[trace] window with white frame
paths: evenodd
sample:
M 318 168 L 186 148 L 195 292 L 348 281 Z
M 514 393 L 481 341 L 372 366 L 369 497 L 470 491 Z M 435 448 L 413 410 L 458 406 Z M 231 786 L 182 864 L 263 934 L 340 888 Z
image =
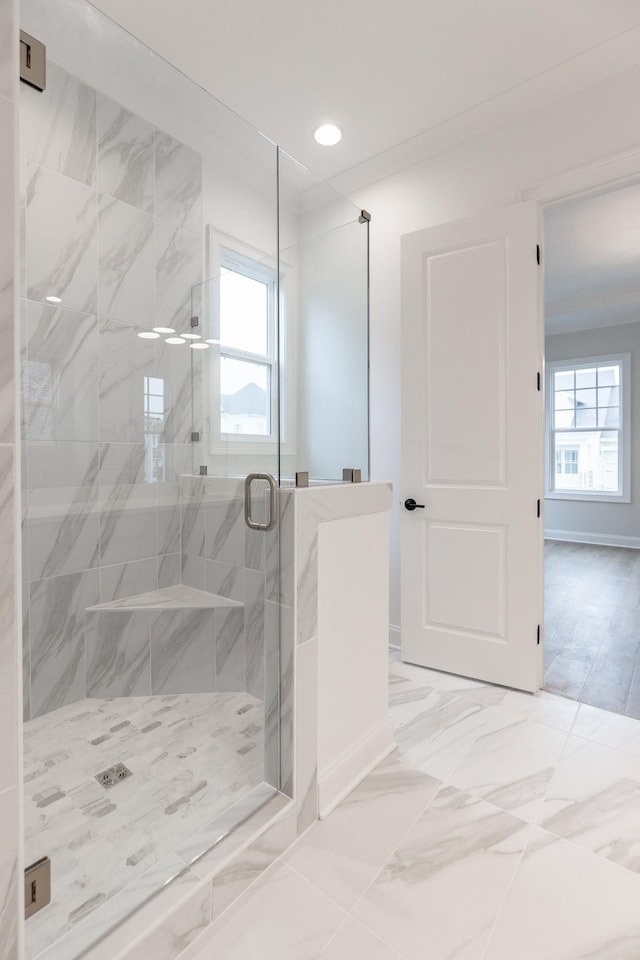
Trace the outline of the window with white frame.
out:
M 566 499 L 616 500 L 629 503 L 630 456 L 629 399 L 630 359 L 628 354 L 547 363 L 547 447 L 548 453 L 547 496 Z
M 219 410 L 218 429 L 221 440 L 275 440 L 277 432 L 277 399 L 276 372 L 277 354 L 276 317 L 277 273 L 271 266 L 231 249 L 220 247 L 219 316 L 220 359 L 219 378 Z

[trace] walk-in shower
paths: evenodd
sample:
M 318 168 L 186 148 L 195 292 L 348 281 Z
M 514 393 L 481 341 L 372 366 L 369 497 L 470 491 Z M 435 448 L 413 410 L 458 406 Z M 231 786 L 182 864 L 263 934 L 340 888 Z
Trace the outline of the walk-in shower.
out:
M 26 923 L 27 957 L 72 960 L 212 846 L 276 792 L 292 795 L 292 597 L 282 585 L 281 571 L 293 562 L 280 536 L 284 500 L 277 494 L 302 470 L 318 481 L 340 480 L 343 468 L 358 468 L 368 478 L 368 219 L 218 102 L 82 0 L 22 0 L 22 27 L 47 46 L 47 83 L 44 92 L 22 85 L 20 111 L 23 235 L 22 342 L 25 862 L 51 859 L 51 902 Z

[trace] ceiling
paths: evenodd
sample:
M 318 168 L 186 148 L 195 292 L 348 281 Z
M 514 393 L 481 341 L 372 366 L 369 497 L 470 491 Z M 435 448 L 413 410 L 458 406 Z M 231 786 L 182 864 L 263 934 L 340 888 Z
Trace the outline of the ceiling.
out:
M 640 317 L 640 184 L 634 184 L 595 195 L 575 198 L 549 208 L 544 214 L 545 327 L 547 335 L 637 321 Z
M 636 0 L 482 0 L 279 0 L 182 0 L 90 0 L 94 5 L 340 191 L 347 193 L 640 62 L 640 3 Z M 631 185 L 596 195 L 578 197 L 548 208 L 545 213 L 545 316 L 547 334 L 639 320 L 640 316 L 640 185 Z M 330 149 L 317 146 L 311 135 L 316 124 L 328 121 L 336 122 L 344 129 L 343 143 Z M 183 110 L 193 98 L 184 94 Z
M 135 0 L 92 0 L 94 6 L 107 14 L 320 176 L 344 192 L 354 190 L 488 129 L 640 62 L 640 4 L 635 0 L 542 0 L 533 3 L 510 0 L 299 0 Z M 341 125 L 345 137 L 338 147 L 320 147 L 311 139 L 314 126 L 329 120 Z

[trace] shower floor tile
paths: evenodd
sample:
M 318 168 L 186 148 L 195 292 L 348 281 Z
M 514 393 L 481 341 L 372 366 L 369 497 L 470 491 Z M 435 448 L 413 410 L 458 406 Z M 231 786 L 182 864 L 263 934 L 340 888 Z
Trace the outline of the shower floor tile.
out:
M 207 693 L 128 698 L 82 700 L 24 724 L 25 855 L 27 865 L 47 854 L 52 864 L 52 903 L 26 923 L 27 958 L 34 958 L 61 935 L 107 901 L 264 779 L 264 703 L 246 693 Z M 118 762 L 126 765 L 133 775 L 106 789 L 94 777 Z

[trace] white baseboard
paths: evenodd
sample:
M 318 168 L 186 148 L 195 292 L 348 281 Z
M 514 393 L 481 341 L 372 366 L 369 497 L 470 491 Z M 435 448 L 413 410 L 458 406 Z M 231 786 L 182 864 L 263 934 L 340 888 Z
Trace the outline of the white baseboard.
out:
M 323 820 L 347 794 L 379 763 L 395 749 L 391 719 L 386 716 L 382 722 L 327 770 L 318 774 L 318 795 L 319 817 Z
M 401 648 L 401 627 L 390 624 L 388 634 L 389 639 L 388 641 L 390 647 Z
M 632 549 L 640 549 L 640 537 L 634 537 L 611 534 L 605 534 L 559 530 L 544 530 L 544 539 L 620 547 Z

